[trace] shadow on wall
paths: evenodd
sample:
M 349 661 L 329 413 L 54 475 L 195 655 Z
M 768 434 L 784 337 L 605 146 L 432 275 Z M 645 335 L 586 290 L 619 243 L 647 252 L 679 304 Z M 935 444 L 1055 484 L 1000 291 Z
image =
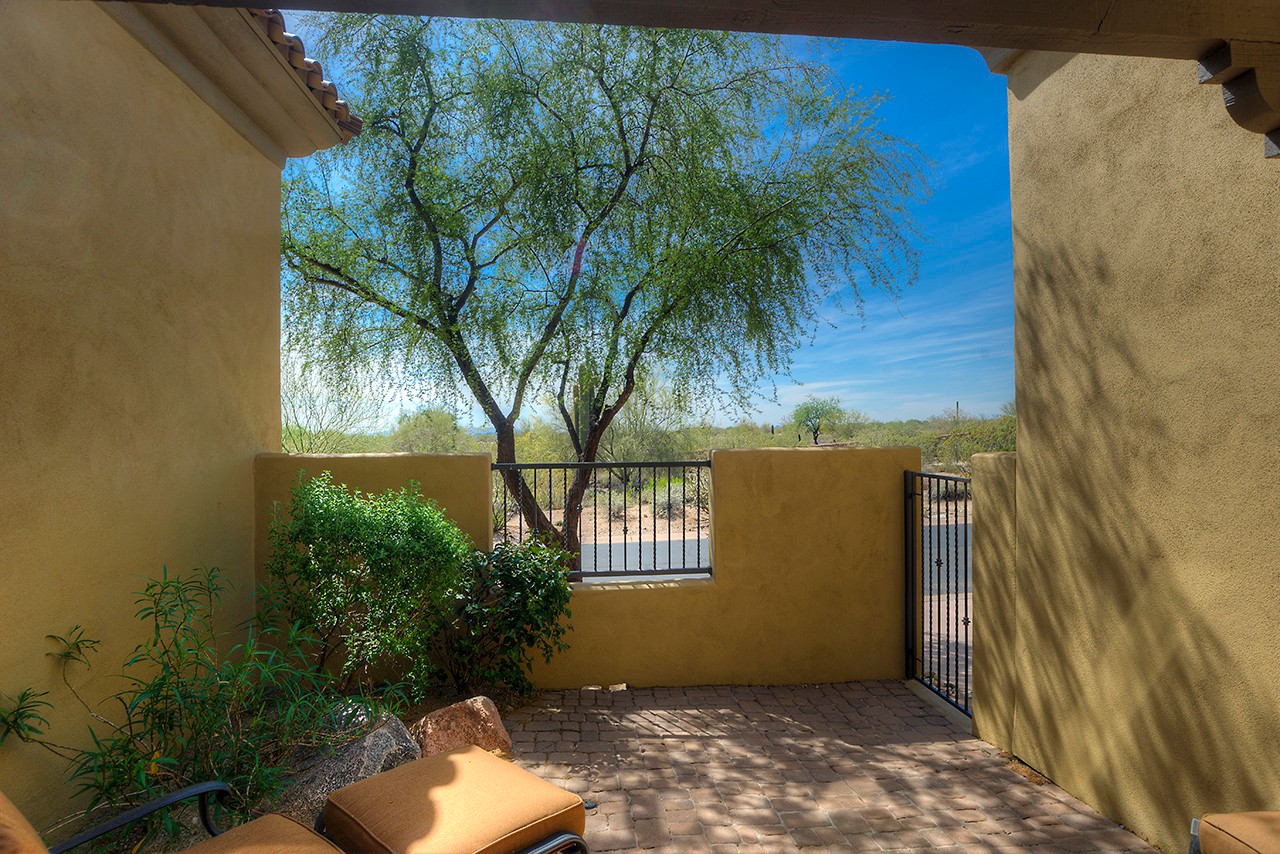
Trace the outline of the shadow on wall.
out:
M 1251 687 L 1277 684 L 1255 670 L 1258 657 L 1274 666 L 1274 633 L 1213 605 L 1214 585 L 1224 578 L 1253 575 L 1255 597 L 1274 597 L 1274 557 L 1242 566 L 1236 558 L 1207 552 L 1187 528 L 1207 524 L 1243 525 L 1233 508 L 1204 509 L 1204 497 L 1186 493 L 1187 467 L 1200 468 L 1220 439 L 1171 406 L 1180 378 L 1133 311 L 1116 312 L 1118 282 L 1101 256 L 1036 246 L 1014 229 L 1019 252 L 1018 334 L 1017 667 L 1020 672 L 1013 752 L 1098 809 L 1172 851 L 1185 846 L 1189 818 L 1207 811 L 1280 808 L 1280 703 L 1275 693 Z M 1205 479 L 1233 474 L 1205 471 Z

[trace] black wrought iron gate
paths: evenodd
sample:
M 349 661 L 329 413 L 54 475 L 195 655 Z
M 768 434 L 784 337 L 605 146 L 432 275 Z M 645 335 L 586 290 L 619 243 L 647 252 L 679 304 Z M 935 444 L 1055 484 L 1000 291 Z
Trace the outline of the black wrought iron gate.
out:
M 972 684 L 972 564 L 971 480 L 963 477 L 915 472 L 904 472 L 904 515 L 906 602 L 906 651 L 908 676 L 919 681 L 965 714 L 971 714 Z

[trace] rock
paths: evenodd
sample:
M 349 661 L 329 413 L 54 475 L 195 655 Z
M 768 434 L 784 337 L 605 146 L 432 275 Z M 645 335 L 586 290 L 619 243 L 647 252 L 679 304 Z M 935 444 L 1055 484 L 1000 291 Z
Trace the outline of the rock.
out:
M 511 739 L 492 700 L 483 696 L 477 696 L 428 714 L 410 728 L 420 747 L 423 756 L 429 756 L 470 745 L 474 745 L 489 751 L 509 751 L 513 748 Z
M 370 706 L 360 699 L 350 698 L 335 707 L 332 713 L 333 726 L 338 731 L 370 728 L 372 722 Z
M 297 761 L 291 774 L 292 782 L 271 809 L 296 820 L 308 827 L 314 826 L 330 793 L 349 784 L 421 757 L 418 743 L 399 719 L 389 716 L 380 722 L 376 728 L 361 738 L 330 750 L 315 751 Z
M 618 692 L 627 691 L 628 687 L 626 683 L 616 683 L 618 684 L 613 684 L 608 687 L 608 692 Z

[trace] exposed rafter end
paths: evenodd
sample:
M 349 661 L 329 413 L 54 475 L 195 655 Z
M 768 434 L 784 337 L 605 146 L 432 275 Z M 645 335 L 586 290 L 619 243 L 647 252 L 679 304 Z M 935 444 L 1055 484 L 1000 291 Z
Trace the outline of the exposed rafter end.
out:
M 996 74 L 1007 74 L 1016 61 L 1028 52 L 1023 49 L 999 48 L 980 47 L 976 48 L 983 57 L 990 71 Z
M 1197 75 L 1199 83 L 1220 85 L 1227 82 L 1248 70 L 1248 67 L 1233 66 L 1231 45 L 1225 43 L 1218 48 L 1202 56 L 1198 63 Z
M 1264 135 L 1266 157 L 1280 157 L 1280 44 L 1269 42 L 1235 42 L 1226 43 L 1201 57 L 1197 71 L 1199 83 L 1221 85 L 1225 108 L 1233 120 L 1241 127 Z

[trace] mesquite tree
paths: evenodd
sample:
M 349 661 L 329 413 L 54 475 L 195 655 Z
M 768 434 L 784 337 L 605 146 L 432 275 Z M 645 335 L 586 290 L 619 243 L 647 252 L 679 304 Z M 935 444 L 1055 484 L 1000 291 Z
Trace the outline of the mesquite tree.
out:
M 580 461 L 595 461 L 602 436 L 645 374 L 656 370 L 685 393 L 747 400 L 754 384 L 788 367 L 790 353 L 811 334 L 820 310 L 838 302 L 858 313 L 866 287 L 897 291 L 916 273 L 909 209 L 924 191 L 915 153 L 876 128 L 873 103 L 839 90 L 827 69 L 798 59 L 775 37 L 710 32 L 392 17 L 344 16 L 324 19 L 322 47 L 342 56 L 344 87 L 366 122 L 355 141 L 290 170 L 284 190 L 285 335 L 323 349 L 334 362 L 377 362 L 400 381 L 427 392 L 464 389 L 493 424 L 499 462 L 515 462 L 515 425 L 532 401 L 544 401 L 560 416 Z M 548 528 L 547 515 L 518 474 L 507 472 L 506 482 L 530 527 Z M 576 524 L 589 478 L 583 473 L 567 488 L 562 543 L 576 550 Z
M 812 435 L 813 445 L 818 445 L 819 436 L 824 425 L 828 425 L 842 414 L 841 402 L 838 397 L 831 397 L 821 398 L 811 395 L 795 407 L 792 414 L 792 420 L 796 425 Z

